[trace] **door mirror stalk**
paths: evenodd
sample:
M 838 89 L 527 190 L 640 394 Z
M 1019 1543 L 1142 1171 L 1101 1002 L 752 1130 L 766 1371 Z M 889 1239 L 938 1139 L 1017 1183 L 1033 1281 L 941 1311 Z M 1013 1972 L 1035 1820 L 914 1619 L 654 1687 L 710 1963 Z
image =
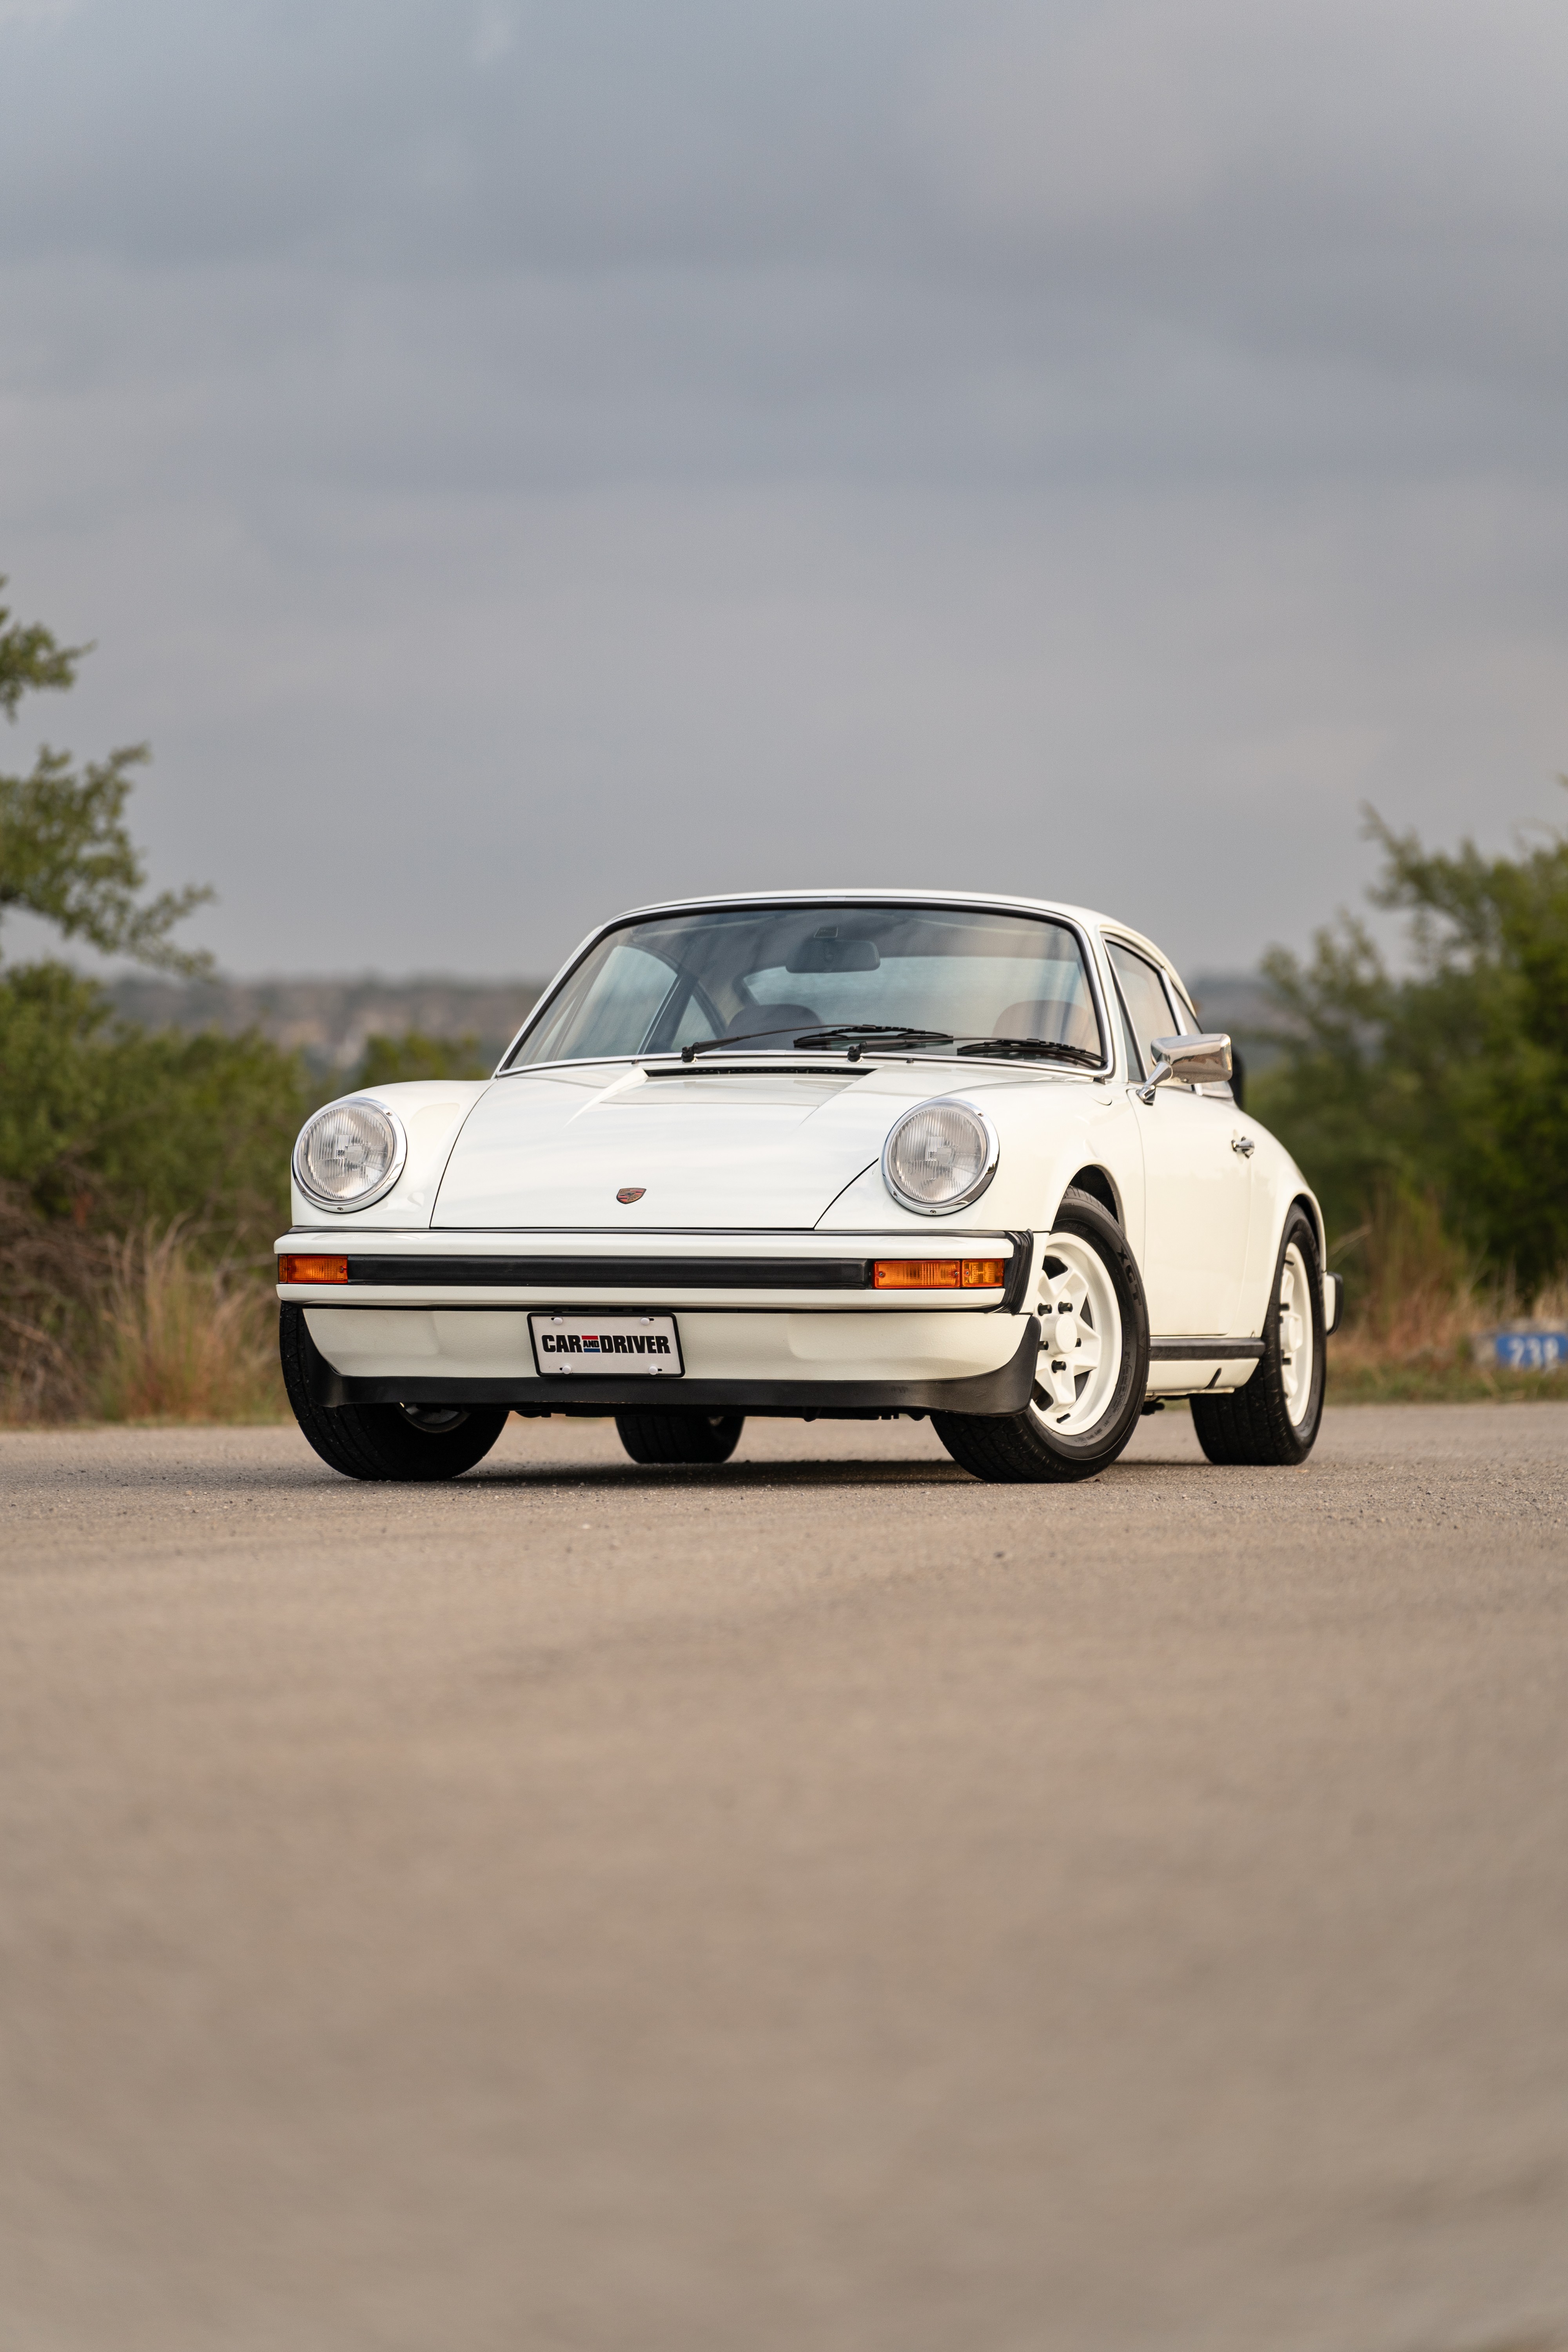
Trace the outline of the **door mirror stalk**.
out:
M 1157 1087 L 1173 1080 L 1195 1086 L 1230 1081 L 1234 1066 L 1230 1035 L 1215 1033 L 1157 1038 L 1150 1042 L 1157 1059 L 1155 1068 L 1144 1085 L 1136 1090 L 1145 1107 L 1152 1104 Z

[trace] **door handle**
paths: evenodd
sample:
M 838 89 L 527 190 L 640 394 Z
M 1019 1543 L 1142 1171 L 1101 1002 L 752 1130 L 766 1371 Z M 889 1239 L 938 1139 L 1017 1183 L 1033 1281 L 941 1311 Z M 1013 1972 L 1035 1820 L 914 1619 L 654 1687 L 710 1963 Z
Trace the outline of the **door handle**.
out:
M 1243 1136 L 1237 1136 L 1232 1139 L 1232 1150 L 1248 1160 L 1253 1155 L 1256 1146 L 1253 1139 Z

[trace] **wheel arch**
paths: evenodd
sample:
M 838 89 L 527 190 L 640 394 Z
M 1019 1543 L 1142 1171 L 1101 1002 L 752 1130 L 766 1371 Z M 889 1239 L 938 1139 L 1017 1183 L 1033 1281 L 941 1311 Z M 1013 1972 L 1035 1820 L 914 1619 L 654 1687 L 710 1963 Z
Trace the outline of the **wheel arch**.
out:
M 1292 1211 L 1298 1207 L 1305 1212 L 1312 1224 L 1318 1246 L 1321 1274 L 1326 1270 L 1327 1259 L 1326 1229 L 1320 1206 L 1316 1199 L 1305 1187 L 1300 1187 L 1288 1202 L 1280 1225 L 1280 1234 Z
M 1110 1173 L 1102 1164 L 1091 1164 L 1084 1166 L 1068 1178 L 1066 1189 L 1079 1189 L 1097 1201 L 1125 1232 L 1126 1226 L 1120 1192 Z

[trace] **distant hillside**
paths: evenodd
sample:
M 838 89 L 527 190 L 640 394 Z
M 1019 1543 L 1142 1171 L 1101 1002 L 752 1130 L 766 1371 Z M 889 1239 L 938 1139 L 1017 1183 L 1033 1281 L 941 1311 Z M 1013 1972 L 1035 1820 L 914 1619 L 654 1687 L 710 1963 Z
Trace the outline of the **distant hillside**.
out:
M 194 1031 L 214 1026 L 231 1034 L 254 1026 L 283 1047 L 300 1049 L 311 1068 L 323 1073 L 350 1069 L 361 1062 L 367 1038 L 375 1034 L 399 1036 L 412 1030 L 443 1040 L 477 1036 L 480 1056 L 494 1064 L 539 994 L 539 982 L 469 982 L 433 975 L 392 982 L 371 976 L 351 979 L 277 979 L 184 982 L 132 976 L 117 981 L 109 992 L 121 1014 L 148 1026 Z
M 115 982 L 110 992 L 120 1013 L 148 1026 L 197 1030 L 213 1025 L 230 1034 L 254 1025 L 282 1046 L 301 1050 L 310 1068 L 325 1076 L 356 1067 L 371 1034 L 399 1036 L 412 1030 L 446 1041 L 476 1035 L 480 1059 L 497 1062 L 536 999 L 542 983 L 531 981 L 475 983 L 434 975 L 395 981 L 369 976 L 353 979 L 278 979 L 182 982 L 132 976 Z M 1279 1024 L 1279 1016 L 1254 973 L 1205 973 L 1190 982 L 1202 1020 L 1234 1035 L 1254 1070 L 1266 1066 L 1273 1055 L 1258 1036 Z

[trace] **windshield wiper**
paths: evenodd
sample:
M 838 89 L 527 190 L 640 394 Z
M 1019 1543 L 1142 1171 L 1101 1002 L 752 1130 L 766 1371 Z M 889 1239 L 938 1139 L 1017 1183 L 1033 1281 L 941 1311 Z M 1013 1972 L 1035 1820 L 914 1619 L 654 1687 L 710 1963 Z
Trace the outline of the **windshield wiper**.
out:
M 847 1042 L 849 1060 L 859 1060 L 866 1042 L 871 1040 L 874 1049 L 898 1040 L 899 1045 L 921 1044 L 952 1044 L 952 1034 L 917 1027 L 877 1023 L 838 1024 L 795 1036 L 795 1043 L 797 1049 L 813 1050 Z
M 1051 1058 L 1097 1069 L 1101 1066 L 1103 1056 L 1098 1053 L 1062 1042 L 1033 1038 L 997 1037 L 970 1041 L 958 1045 L 959 1055 L 977 1056 L 982 1055 L 1007 1058 Z
M 690 1064 L 700 1055 L 721 1051 L 742 1051 L 769 1037 L 791 1037 L 796 1050 L 820 1050 L 847 1043 L 850 1061 L 860 1060 L 863 1050 L 915 1045 L 954 1045 L 953 1034 L 900 1024 L 866 1022 L 837 1024 L 800 1034 L 794 1025 L 694 1041 L 679 1048 L 681 1062 Z M 1101 1055 L 1058 1041 L 1023 1037 L 971 1039 L 956 1046 L 959 1055 L 1005 1058 L 1047 1058 L 1096 1069 L 1101 1067 Z
M 793 1024 L 783 1028 L 744 1032 L 740 1035 L 700 1040 L 680 1047 L 681 1061 L 690 1063 L 698 1055 L 721 1050 L 736 1050 L 750 1046 L 764 1037 L 791 1036 L 796 1049 L 817 1050 L 847 1041 L 849 1060 L 859 1060 L 864 1041 L 949 1044 L 953 1042 L 951 1033 L 887 1024 L 860 1023 L 836 1024 L 800 1034 Z
M 782 1028 L 744 1032 L 738 1035 L 708 1038 L 687 1044 L 679 1049 L 681 1061 L 689 1064 L 700 1054 L 721 1050 L 736 1051 L 743 1049 L 761 1038 L 792 1035 L 795 1024 L 789 1024 Z

